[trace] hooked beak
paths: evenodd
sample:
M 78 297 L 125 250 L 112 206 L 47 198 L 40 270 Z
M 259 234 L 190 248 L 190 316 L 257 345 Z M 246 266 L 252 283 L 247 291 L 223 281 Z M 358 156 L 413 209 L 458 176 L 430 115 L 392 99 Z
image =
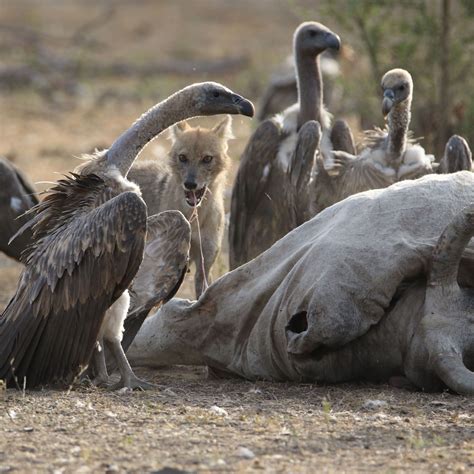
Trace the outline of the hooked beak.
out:
M 232 96 L 232 100 L 233 104 L 237 107 L 237 113 L 250 117 L 253 117 L 255 112 L 254 106 L 251 101 L 248 100 L 237 94 L 233 94 Z
M 394 100 L 395 96 L 394 92 L 390 89 L 388 89 L 384 91 L 384 96 L 382 104 L 382 112 L 385 118 L 388 115 L 392 108 L 394 104 Z
M 337 34 L 331 33 L 327 33 L 327 43 L 328 47 L 338 51 L 340 50 L 341 44 L 340 38 Z

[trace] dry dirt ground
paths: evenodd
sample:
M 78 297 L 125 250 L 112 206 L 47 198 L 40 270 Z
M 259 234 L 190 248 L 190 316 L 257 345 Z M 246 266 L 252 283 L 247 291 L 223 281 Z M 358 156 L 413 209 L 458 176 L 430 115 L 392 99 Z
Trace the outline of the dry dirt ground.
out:
M 450 394 L 429 395 L 396 390 L 386 386 L 349 385 L 322 387 L 306 384 L 280 384 L 206 380 L 204 369 L 181 368 L 139 373 L 163 387 L 153 392 L 111 393 L 96 389 L 78 387 L 68 392 L 46 391 L 25 393 L 10 391 L 2 395 L 0 472 L 42 471 L 57 472 L 227 472 L 260 470 L 270 472 L 346 472 L 357 471 L 391 472 L 407 470 L 418 472 L 472 472 L 474 468 L 474 401 Z M 167 467 L 181 471 L 164 471 Z
M 151 392 L 115 393 L 77 385 L 67 392 L 45 390 L 36 392 L 0 391 L 0 472 L 173 472 L 248 471 L 289 472 L 414 471 L 419 472 L 474 471 L 474 400 L 447 393 L 439 394 L 412 393 L 387 386 L 351 385 L 324 387 L 313 385 L 258 383 L 233 380 L 208 380 L 204 369 L 180 367 L 153 372 L 138 370 L 141 376 L 160 385 L 160 389 Z M 177 55 L 181 57 L 220 57 L 244 52 L 252 59 L 246 71 L 217 77 L 160 77 L 116 80 L 112 78 L 85 81 L 74 100 L 66 98 L 58 104 L 46 102 L 32 91 L 0 92 L 0 153 L 9 156 L 36 181 L 56 180 L 58 172 L 70 171 L 77 163 L 73 156 L 110 143 L 125 127 L 155 101 L 191 81 L 209 79 L 225 82 L 236 90 L 256 98 L 267 72 L 289 52 L 288 39 L 299 20 L 281 6 L 289 2 L 201 0 L 193 2 L 169 0 L 140 2 L 119 2 L 114 18 L 93 33 L 100 46 L 88 55 L 87 59 L 144 61 Z M 54 37 L 68 34 L 106 2 L 2 1 L 0 24 L 21 25 L 45 31 Z M 0 256 L 0 309 L 13 294 L 21 266 Z M 253 125 L 245 118 L 234 120 L 236 139 L 230 148 L 235 167 Z M 146 149 L 146 158 L 160 157 L 168 143 L 161 138 Z M 0 61 L 18 60 L 15 48 L 0 48 Z M 226 271 L 225 248 L 214 275 Z M 181 295 L 189 295 L 192 281 L 189 275 Z M 55 53 L 68 54 L 55 42 Z M 104 94 L 111 99 L 98 101 Z

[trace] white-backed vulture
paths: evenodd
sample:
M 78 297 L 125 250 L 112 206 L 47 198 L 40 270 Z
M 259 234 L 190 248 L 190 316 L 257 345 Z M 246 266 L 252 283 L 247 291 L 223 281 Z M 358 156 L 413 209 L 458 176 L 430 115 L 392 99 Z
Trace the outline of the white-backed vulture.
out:
M 22 252 L 31 241 L 31 233 L 29 230 L 24 232 L 21 236 L 11 242 L 9 241 L 25 223 L 29 217 L 22 215 L 32 207 L 38 203 L 35 189 L 33 185 L 23 173 L 7 159 L 0 157 L 0 250 L 10 257 L 19 260 Z
M 277 217 L 279 208 L 286 205 L 284 191 L 290 164 L 297 145 L 299 129 L 309 121 L 318 121 L 321 126 L 320 148 L 327 167 L 332 166 L 330 117 L 323 104 L 322 81 L 319 63 L 319 55 L 328 48 L 338 49 L 340 45 L 339 37 L 323 25 L 315 22 L 305 22 L 297 28 L 294 35 L 294 50 L 298 87 L 298 102 L 273 118 L 264 121 L 252 135 L 242 156 L 239 169 L 233 186 L 229 233 L 229 248 L 230 268 L 234 268 L 248 261 L 268 248 L 292 228 L 287 222 L 278 222 Z M 252 169 L 250 163 L 255 164 L 256 168 Z M 347 143 L 349 138 L 340 140 Z
M 126 179 L 127 174 L 137 156 L 146 144 L 165 129 L 177 122 L 193 116 L 223 113 L 253 115 L 253 104 L 219 84 L 209 82 L 189 86 L 174 94 L 145 113 L 105 151 L 99 153 L 77 168 L 76 172 L 59 181 L 33 211 L 33 217 L 25 226 L 32 230 L 34 242 L 25 259 L 26 266 L 22 274 L 15 294 L 0 318 L 0 379 L 6 380 L 7 386 L 27 387 L 31 388 L 51 383 L 70 384 L 88 364 L 97 341 L 106 311 L 128 288 L 141 263 L 145 243 L 147 211 L 137 186 Z M 124 385 L 133 376 L 124 356 L 117 360 Z M 115 350 L 123 353 L 120 344 L 115 342 Z
M 408 71 L 401 69 L 394 69 L 389 71 L 383 76 L 381 85 L 383 92 L 382 111 L 387 120 L 387 127 L 384 131 L 378 128 L 364 132 L 365 137 L 359 146 L 360 153 L 356 156 L 340 151 L 332 151 L 336 166 L 330 174 L 326 170 L 321 160 L 317 160 L 317 172 L 315 180 L 315 191 L 311 205 L 313 215 L 333 204 L 340 201 L 353 194 L 368 190 L 386 187 L 398 181 L 406 179 L 415 179 L 433 172 L 432 163 L 435 157 L 426 154 L 423 148 L 409 139 L 409 129 L 413 88 L 413 81 Z
M 437 171 L 439 173 L 452 173 L 465 170 L 468 171 L 473 171 L 472 153 L 466 140 L 462 137 L 458 135 L 453 135 L 448 141 L 446 145 L 444 154 L 439 164 Z

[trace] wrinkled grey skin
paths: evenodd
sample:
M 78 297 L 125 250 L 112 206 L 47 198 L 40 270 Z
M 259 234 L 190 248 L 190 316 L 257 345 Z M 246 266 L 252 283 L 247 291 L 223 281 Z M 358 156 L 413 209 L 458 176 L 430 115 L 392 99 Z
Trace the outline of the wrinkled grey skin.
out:
M 353 196 L 327 209 L 286 236 L 257 258 L 220 278 L 197 301 L 173 300 L 146 321 L 128 353 L 131 363 L 153 366 L 176 364 L 207 364 L 216 371 L 255 380 L 339 382 L 361 379 L 385 380 L 394 375 L 405 375 L 413 384 L 427 391 L 442 389 L 446 385 L 460 393 L 474 394 L 474 316 L 474 254 L 472 245 L 464 250 L 474 232 L 474 174 L 464 172 L 453 175 L 428 176 L 416 181 L 401 182 L 386 189 L 370 191 Z

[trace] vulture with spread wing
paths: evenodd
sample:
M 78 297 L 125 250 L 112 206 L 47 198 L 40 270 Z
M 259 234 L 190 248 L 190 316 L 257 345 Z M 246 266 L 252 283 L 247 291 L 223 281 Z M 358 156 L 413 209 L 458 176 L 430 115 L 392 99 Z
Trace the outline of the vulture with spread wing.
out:
M 129 169 L 144 146 L 158 134 L 174 123 L 196 115 L 231 114 L 253 115 L 253 104 L 219 84 L 208 82 L 186 87 L 150 109 L 113 143 L 110 149 L 99 153 L 77 168 L 75 172 L 59 182 L 33 210 L 33 217 L 23 227 L 33 232 L 33 244 L 27 251 L 26 266 L 20 278 L 16 293 L 0 318 L 0 379 L 5 379 L 8 386 L 31 388 L 51 383 L 70 384 L 88 364 L 100 334 L 116 328 L 102 330 L 107 310 L 124 294 L 139 269 L 144 250 L 147 224 L 147 211 L 137 186 L 126 179 Z M 134 377 L 121 349 L 115 345 L 114 354 L 122 371 L 122 386 L 141 386 Z M 123 324 L 126 302 L 122 302 L 122 306 L 111 320 Z

